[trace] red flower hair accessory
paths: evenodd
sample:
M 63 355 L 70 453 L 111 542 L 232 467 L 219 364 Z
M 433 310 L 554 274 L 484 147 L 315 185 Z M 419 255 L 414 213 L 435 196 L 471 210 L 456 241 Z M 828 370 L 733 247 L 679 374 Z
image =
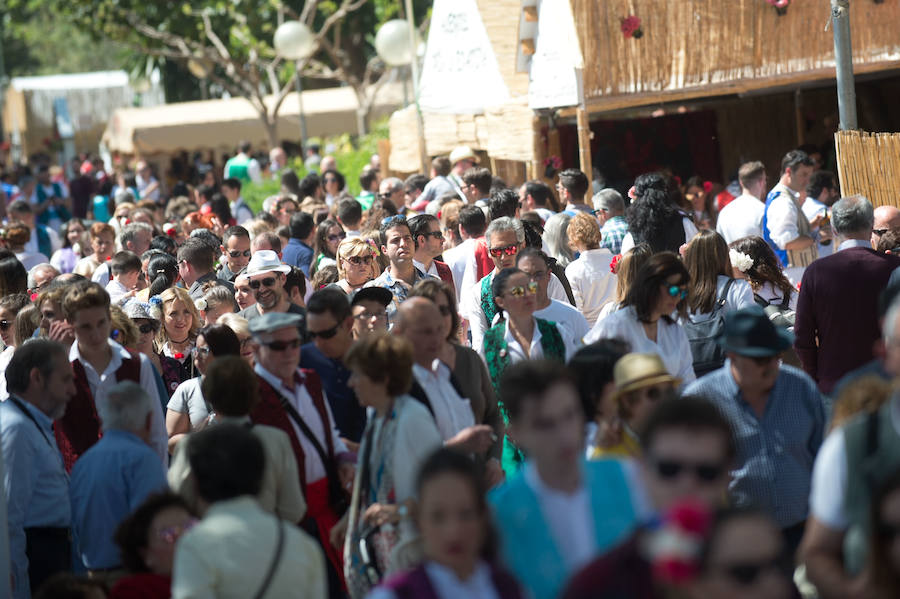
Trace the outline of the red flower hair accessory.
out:
M 704 181 L 703 184 L 703 188 L 704 192 L 708 194 L 712 191 L 713 187 L 713 183 L 710 181 Z
M 617 274 L 618 270 L 619 264 L 622 258 L 622 254 L 616 254 L 613 258 L 610 264 L 610 270 L 612 274 Z
M 675 505 L 666 515 L 661 525 L 646 538 L 643 547 L 645 555 L 651 563 L 654 577 L 665 584 L 678 586 L 689 582 L 698 575 L 700 566 L 699 560 L 704 540 L 709 531 L 712 515 L 709 509 L 701 503 L 686 501 Z

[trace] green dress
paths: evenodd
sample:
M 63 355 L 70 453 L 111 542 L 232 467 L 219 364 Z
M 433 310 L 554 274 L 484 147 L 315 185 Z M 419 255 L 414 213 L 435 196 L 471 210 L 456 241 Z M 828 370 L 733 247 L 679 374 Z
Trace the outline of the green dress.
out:
M 504 371 L 511 363 L 505 338 L 506 328 L 506 320 L 502 320 L 485 333 L 484 340 L 484 354 L 488 369 L 504 422 L 505 427 L 509 424 L 508 414 L 502 402 L 500 391 L 500 381 Z M 564 342 L 555 322 L 535 318 L 541 337 L 540 341 L 544 358 L 558 360 L 564 363 L 566 356 L 566 351 Z M 508 477 L 518 471 L 524 461 L 524 455 L 515 445 L 507 434 L 504 438 L 502 459 L 501 463 L 504 471 Z

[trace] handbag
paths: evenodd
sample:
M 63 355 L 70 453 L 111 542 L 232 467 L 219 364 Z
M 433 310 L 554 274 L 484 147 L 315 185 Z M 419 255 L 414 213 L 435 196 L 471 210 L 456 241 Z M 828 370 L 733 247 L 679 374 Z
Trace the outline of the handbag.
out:
M 693 358 L 693 368 L 698 378 L 721 367 L 725 360 L 725 351 L 717 342 L 724 329 L 724 316 L 723 311 L 729 291 L 735 280 L 730 278 L 719 297 L 717 297 L 711 313 L 703 319 L 696 319 L 690 316 L 684 321 L 683 326 L 688 337 Z
M 278 527 L 278 532 L 276 544 L 276 550 L 264 579 L 258 590 L 254 596 L 255 599 L 262 599 L 271 584 L 273 578 L 281 559 L 284 543 L 284 524 L 281 519 L 277 519 Z

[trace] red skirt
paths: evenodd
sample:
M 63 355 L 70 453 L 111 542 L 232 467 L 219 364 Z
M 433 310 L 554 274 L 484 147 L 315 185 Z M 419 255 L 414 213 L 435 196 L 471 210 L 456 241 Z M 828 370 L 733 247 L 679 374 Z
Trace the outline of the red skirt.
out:
M 329 500 L 328 477 L 324 477 L 313 483 L 307 484 L 306 488 L 307 514 L 315 521 L 326 556 L 331 562 L 340 576 L 342 587 L 347 588 L 344 579 L 344 575 L 342 551 L 334 547 L 330 541 L 330 531 L 340 519 L 331 507 Z

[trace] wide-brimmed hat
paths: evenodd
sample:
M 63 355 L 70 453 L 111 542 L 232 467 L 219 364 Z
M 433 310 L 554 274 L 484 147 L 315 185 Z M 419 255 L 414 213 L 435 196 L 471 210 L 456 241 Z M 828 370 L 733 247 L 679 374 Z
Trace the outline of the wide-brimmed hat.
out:
M 132 299 L 125 305 L 123 309 L 127 317 L 133 320 L 144 319 L 158 321 L 158 319 L 153 313 L 152 306 L 148 303 L 140 301 L 136 299 Z
M 387 307 L 393 300 L 393 294 L 387 288 L 375 286 L 365 287 L 359 289 L 354 292 L 351 298 L 351 306 L 355 306 L 362 301 L 373 301 Z
M 790 331 L 775 326 L 761 307 L 754 305 L 736 311 L 726 316 L 723 333 L 717 341 L 725 351 L 748 357 L 766 357 L 776 355 L 790 348 L 794 340 L 794 335 Z
M 468 159 L 476 163 L 480 162 L 474 151 L 468 146 L 457 146 L 450 154 L 449 158 L 451 165 L 455 165 L 459 161 Z
M 246 275 L 251 276 L 268 272 L 278 272 L 286 274 L 291 271 L 291 267 L 281 262 L 275 252 L 271 250 L 257 250 L 252 256 L 245 270 Z
M 613 370 L 614 381 L 616 388 L 615 394 L 617 397 L 628 392 L 662 383 L 671 383 L 676 386 L 682 383 L 680 379 L 671 375 L 667 370 L 662 360 L 657 354 L 649 353 L 628 353 L 617 361 Z

